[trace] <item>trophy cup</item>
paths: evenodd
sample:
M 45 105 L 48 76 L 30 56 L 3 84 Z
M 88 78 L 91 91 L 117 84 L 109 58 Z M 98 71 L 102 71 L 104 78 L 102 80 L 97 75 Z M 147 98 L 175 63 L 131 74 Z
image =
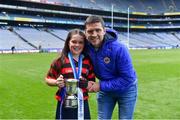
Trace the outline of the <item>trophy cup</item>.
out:
M 68 79 L 65 81 L 66 87 L 66 92 L 65 103 L 64 103 L 66 108 L 77 108 L 78 104 L 77 97 L 75 95 L 77 92 L 77 84 L 78 80 L 76 79 Z

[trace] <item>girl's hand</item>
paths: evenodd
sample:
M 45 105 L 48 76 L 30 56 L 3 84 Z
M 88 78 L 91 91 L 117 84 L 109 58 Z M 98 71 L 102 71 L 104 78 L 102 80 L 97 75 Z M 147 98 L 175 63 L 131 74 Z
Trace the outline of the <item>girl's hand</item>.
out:
M 63 76 L 61 75 L 57 78 L 56 83 L 56 84 L 59 88 L 63 88 L 65 86 L 65 82 Z

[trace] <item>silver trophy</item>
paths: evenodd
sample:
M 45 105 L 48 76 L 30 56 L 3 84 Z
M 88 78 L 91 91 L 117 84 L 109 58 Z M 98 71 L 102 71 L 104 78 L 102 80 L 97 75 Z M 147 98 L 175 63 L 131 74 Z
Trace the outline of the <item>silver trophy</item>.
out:
M 78 80 L 76 79 L 67 79 L 66 81 L 65 79 L 66 89 L 66 93 L 65 102 L 64 100 L 65 104 L 64 102 L 66 108 L 77 108 L 78 104 L 77 97 L 74 95 L 77 94 L 77 84 Z

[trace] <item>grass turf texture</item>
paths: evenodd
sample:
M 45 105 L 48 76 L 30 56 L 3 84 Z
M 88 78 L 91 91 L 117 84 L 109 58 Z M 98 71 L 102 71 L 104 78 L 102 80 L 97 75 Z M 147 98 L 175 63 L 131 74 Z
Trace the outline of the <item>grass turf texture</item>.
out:
M 53 59 L 57 57 L 57 53 L 53 53 L 49 54 L 45 53 L 40 54 L 36 53 L 34 54 L 1 54 L 0 57 L 0 119 L 54 119 L 56 106 L 56 100 L 54 99 L 54 95 L 57 89 L 58 88 L 47 86 L 44 82 L 44 77 Z M 180 88 L 179 90 L 180 82 L 180 50 L 179 49 L 175 50 L 140 50 L 130 51 L 133 59 L 134 66 L 137 72 L 138 77 L 139 89 L 137 105 L 134 117 L 136 119 L 180 119 Z M 90 99 L 89 99 L 91 111 L 91 115 L 93 119 L 97 119 L 96 96 L 94 93 L 90 93 Z M 113 114 L 113 119 L 118 119 L 117 105 Z

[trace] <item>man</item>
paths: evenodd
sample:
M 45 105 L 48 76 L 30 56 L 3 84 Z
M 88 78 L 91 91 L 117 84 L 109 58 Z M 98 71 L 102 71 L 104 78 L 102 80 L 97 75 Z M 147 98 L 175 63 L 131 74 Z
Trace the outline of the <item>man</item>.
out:
M 116 103 L 118 103 L 119 111 L 119 119 L 133 119 L 133 115 L 137 97 L 137 80 L 135 71 L 133 67 L 130 55 L 127 48 L 122 44 L 118 42 L 118 40 L 116 32 L 112 30 L 106 30 L 104 26 L 104 22 L 102 18 L 99 16 L 90 16 L 86 19 L 85 24 L 85 31 L 86 37 L 89 42 L 88 46 L 87 44 L 88 53 L 91 58 L 92 62 L 94 66 L 94 71 L 96 75 L 96 76 L 99 80 L 99 83 L 92 83 L 92 85 L 90 89 L 89 87 L 89 91 L 98 92 L 97 96 L 98 106 L 98 119 L 111 119 L 113 110 L 115 106 Z
M 15 48 L 15 46 L 12 46 L 11 48 L 12 54 L 14 54 Z

